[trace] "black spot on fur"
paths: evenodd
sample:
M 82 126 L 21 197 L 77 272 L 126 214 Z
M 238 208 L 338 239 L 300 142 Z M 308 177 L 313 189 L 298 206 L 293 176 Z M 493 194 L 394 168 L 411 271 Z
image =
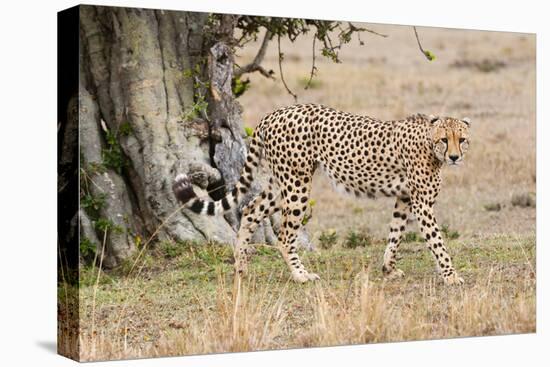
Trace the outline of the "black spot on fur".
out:
M 223 211 L 226 211 L 232 208 L 231 207 L 231 206 L 228 201 L 226 197 L 223 197 L 221 201 L 223 209 L 225 210 Z
M 208 204 L 207 213 L 208 215 L 213 216 L 215 213 L 215 203 L 213 202 L 209 202 Z
M 204 205 L 203 201 L 198 199 L 196 199 L 193 203 L 190 209 L 194 212 L 198 214 L 200 214 Z

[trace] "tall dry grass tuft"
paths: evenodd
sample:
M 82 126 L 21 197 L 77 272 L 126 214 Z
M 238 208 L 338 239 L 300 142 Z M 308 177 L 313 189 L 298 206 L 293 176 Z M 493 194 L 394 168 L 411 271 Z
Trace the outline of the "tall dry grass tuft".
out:
M 217 298 L 214 307 L 209 308 L 204 303 L 201 307 L 205 313 L 198 319 L 190 320 L 188 326 L 178 331 L 163 336 L 158 344 L 158 355 L 173 354 L 193 354 L 265 350 L 273 347 L 273 342 L 279 333 L 286 318 L 283 308 L 285 304 L 285 288 L 272 293 L 269 288 L 261 289 L 253 278 L 249 282 L 236 277 L 232 289 L 228 288 L 224 277 L 220 276 L 218 280 Z
M 232 288 L 228 286 L 224 276 L 219 273 L 215 303 L 209 306 L 209 299 L 200 294 L 193 296 L 199 305 L 200 316 L 187 320 L 183 323 L 174 323 L 176 330 L 164 332 L 156 342 L 137 349 L 128 343 L 128 334 L 114 335 L 106 330 L 88 335 L 84 331 L 81 336 L 81 358 L 85 361 L 103 359 L 136 358 L 156 356 L 185 355 L 212 353 L 252 351 L 274 348 L 274 341 L 281 332 L 286 316 L 284 310 L 286 289 L 288 284 L 274 292 L 269 288 L 263 288 L 257 284 L 255 278 L 245 280 L 235 277 Z
M 490 279 L 481 280 L 470 286 L 456 289 L 443 289 L 432 281 L 418 287 L 419 297 L 400 298 L 389 294 L 386 289 L 386 283 L 372 283 L 367 273 L 360 273 L 356 278 L 352 299 L 347 305 L 342 302 L 341 295 L 321 286 L 316 287 L 314 298 L 314 322 L 308 330 L 304 330 L 300 337 L 300 346 L 320 346 L 431 339 L 486 335 L 496 335 L 531 332 L 535 331 L 535 298 L 533 293 L 519 292 L 513 297 L 504 294 L 501 282 L 495 283 Z M 534 279 L 526 280 L 526 287 L 534 286 Z M 502 277 L 501 272 L 495 276 Z
M 367 343 L 396 340 L 391 336 L 402 335 L 401 324 L 410 320 L 404 320 L 397 309 L 391 306 L 391 302 L 387 300 L 384 290 L 372 285 L 366 272 L 362 272 L 357 275 L 353 285 L 354 289 L 348 303 L 341 299 L 341 295 L 321 286 L 316 286 L 313 298 L 314 308 L 314 322 L 309 329 L 304 331 L 300 338 L 300 343 L 305 346 L 322 346 Z

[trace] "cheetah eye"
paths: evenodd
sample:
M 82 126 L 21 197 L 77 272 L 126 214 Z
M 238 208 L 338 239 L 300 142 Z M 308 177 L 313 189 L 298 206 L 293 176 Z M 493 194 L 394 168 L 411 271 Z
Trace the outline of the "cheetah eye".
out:
M 460 144 L 464 143 L 466 139 L 464 138 L 460 138 L 459 141 Z
M 446 144 L 447 144 L 448 140 L 447 138 L 442 138 L 441 141 Z

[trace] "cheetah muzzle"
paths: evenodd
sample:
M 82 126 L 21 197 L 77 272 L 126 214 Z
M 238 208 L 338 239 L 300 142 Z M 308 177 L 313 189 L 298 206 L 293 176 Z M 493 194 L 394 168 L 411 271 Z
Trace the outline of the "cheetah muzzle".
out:
M 294 281 L 304 282 L 320 278 L 306 270 L 297 253 L 297 231 L 301 227 L 311 189 L 313 174 L 317 168 L 322 168 L 337 188 L 358 197 L 388 196 L 396 199 L 391 221 L 387 247 L 384 253 L 382 271 L 387 278 L 401 278 L 405 273 L 396 267 L 396 255 L 409 218 L 415 217 L 428 248 L 435 260 L 444 283 L 450 285 L 464 283 L 454 268 L 434 216 L 434 205 L 441 188 L 441 171 L 443 165 L 460 165 L 469 146 L 470 120 L 416 114 L 401 120 L 384 121 L 366 116 L 355 115 L 316 104 L 302 104 L 279 109 L 263 117 L 252 136 L 247 157 L 239 180 L 232 191 L 220 200 L 215 201 L 198 198 L 193 189 L 190 179 L 185 175 L 178 175 L 173 185 L 173 191 L 186 210 L 205 215 L 218 215 L 235 209 L 249 189 L 262 157 L 267 163 L 272 174 L 267 187 L 244 208 L 234 250 L 236 274 L 245 274 L 250 253 L 250 240 L 259 223 L 280 210 L 282 217 L 277 246 L 289 268 Z

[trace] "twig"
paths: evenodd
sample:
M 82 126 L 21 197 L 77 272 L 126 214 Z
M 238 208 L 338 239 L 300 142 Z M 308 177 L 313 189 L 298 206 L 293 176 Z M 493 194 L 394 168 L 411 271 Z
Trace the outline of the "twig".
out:
M 419 48 L 423 55 L 430 61 L 434 60 L 434 56 L 430 51 L 424 50 L 421 44 L 417 31 L 416 26 L 413 26 L 413 28 L 417 42 Z
M 280 38 L 281 38 L 279 33 L 278 38 L 278 44 L 279 64 L 279 68 L 281 80 L 288 93 L 294 97 L 295 103 L 299 100 L 296 94 L 291 91 L 285 81 L 284 76 L 282 69 L 282 63 L 283 55 L 281 52 Z
M 367 28 L 357 27 L 350 22 L 348 22 L 349 29 L 355 32 L 358 31 L 365 31 L 385 38 L 389 36 L 388 35 L 379 33 L 373 30 Z M 358 33 L 359 35 L 359 32 Z
M 316 54 L 315 49 L 316 41 L 316 37 L 313 38 L 312 47 L 312 65 L 311 70 L 310 77 L 305 87 L 303 88 L 306 90 L 309 88 L 317 69 L 315 65 L 315 60 Z
M 422 53 L 425 54 L 425 52 L 423 48 L 419 39 L 419 38 L 416 27 L 417 26 L 413 26 L 413 28 L 417 42 L 419 48 Z
M 336 46 L 333 46 L 332 39 L 329 37 L 327 37 L 328 42 L 329 46 L 329 50 L 332 51 L 334 51 L 336 49 L 340 49 L 341 47 L 341 43 Z
M 266 30 L 262 43 L 255 57 L 251 63 L 239 68 L 234 74 L 235 77 L 238 78 L 244 74 L 258 71 L 259 73 L 268 78 L 274 79 L 272 70 L 267 70 L 261 66 L 261 64 L 265 56 L 269 42 L 271 38 L 272 34 L 270 30 Z
M 384 38 L 388 37 L 388 35 L 379 33 L 373 30 L 365 28 L 361 29 L 363 30 L 370 33 L 380 36 L 380 37 L 384 37 Z
M 357 38 L 359 42 L 359 45 L 362 46 L 364 45 L 364 42 L 362 40 L 359 32 L 355 33 L 357 34 Z

